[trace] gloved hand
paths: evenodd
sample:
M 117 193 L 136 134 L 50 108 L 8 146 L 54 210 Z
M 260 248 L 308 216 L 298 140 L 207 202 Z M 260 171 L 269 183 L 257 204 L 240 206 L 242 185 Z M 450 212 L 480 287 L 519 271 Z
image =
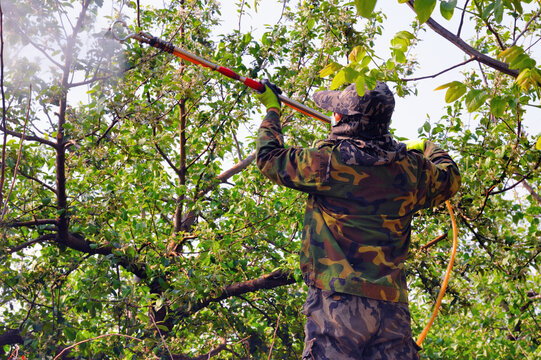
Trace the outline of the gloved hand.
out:
M 416 150 L 421 152 L 422 154 L 424 151 L 425 141 L 427 140 L 423 139 L 416 139 L 414 140 L 409 140 L 404 142 L 406 145 L 407 146 L 407 150 Z
M 277 96 L 282 93 L 282 90 L 268 80 L 264 78 L 261 82 L 265 87 L 265 92 L 255 95 L 262 103 L 266 108 L 266 109 L 273 108 L 281 109 L 281 102 Z

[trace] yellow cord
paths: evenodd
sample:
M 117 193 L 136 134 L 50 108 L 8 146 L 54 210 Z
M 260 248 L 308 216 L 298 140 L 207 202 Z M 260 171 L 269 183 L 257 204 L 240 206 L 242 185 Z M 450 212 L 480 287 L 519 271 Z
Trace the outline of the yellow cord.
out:
M 457 249 L 458 244 L 458 240 L 457 227 L 455 217 L 450 202 L 446 200 L 446 205 L 448 210 L 450 214 L 452 224 L 453 236 L 453 242 L 451 255 L 450 259 L 436 302 L 432 315 L 428 323 L 420 335 L 417 341 L 417 345 L 421 346 L 426 337 L 428 332 L 432 325 L 438 313 L 444 295 L 446 290 L 452 269 Z

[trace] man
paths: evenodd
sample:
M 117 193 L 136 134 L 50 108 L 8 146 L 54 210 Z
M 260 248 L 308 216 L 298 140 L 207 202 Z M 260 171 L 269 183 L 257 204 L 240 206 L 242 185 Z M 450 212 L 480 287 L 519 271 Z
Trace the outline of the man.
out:
M 385 83 L 378 83 L 374 90 L 367 91 L 363 97 L 359 97 L 353 84 L 342 91 L 322 91 L 314 94 L 314 101 L 322 108 L 333 112 L 336 122 L 328 139 L 319 142 L 315 148 L 284 148 L 280 117 L 281 105 L 274 91 L 280 90 L 266 81 L 266 91 L 258 96 L 267 109 L 267 114 L 259 129 L 257 143 L 257 165 L 264 174 L 274 182 L 309 194 L 306 207 L 300 257 L 301 269 L 308 288 L 307 299 L 302 311 L 306 315 L 304 359 L 346 360 L 363 359 L 418 359 L 418 348 L 412 338 L 405 274 L 403 268 L 410 242 L 412 215 L 420 209 L 433 207 L 445 201 L 458 191 L 460 180 L 458 168 L 448 154 L 429 141 L 412 141 L 408 145 L 394 141 L 388 130 L 394 108 L 394 96 Z

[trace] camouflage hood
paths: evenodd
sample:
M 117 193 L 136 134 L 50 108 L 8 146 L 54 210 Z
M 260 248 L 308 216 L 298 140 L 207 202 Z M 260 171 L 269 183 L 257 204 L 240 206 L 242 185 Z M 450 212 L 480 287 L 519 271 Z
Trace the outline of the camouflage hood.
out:
M 324 145 L 329 145 L 331 144 L 339 149 L 341 160 L 348 165 L 371 166 L 379 166 L 389 164 L 396 161 L 399 161 L 405 158 L 407 154 L 407 149 L 405 143 L 399 143 L 392 138 L 391 134 L 387 134 L 376 139 L 365 140 L 357 138 L 334 136 L 332 132 L 329 138 L 318 143 L 318 147 Z
M 358 95 L 354 83 L 342 91 L 321 91 L 314 94 L 314 100 L 320 107 L 343 115 L 338 125 L 333 126 L 330 136 L 325 142 L 331 142 L 339 148 L 342 161 L 349 165 L 375 166 L 388 164 L 403 159 L 406 155 L 406 145 L 395 141 L 389 132 L 389 127 L 395 103 L 393 95 L 385 83 L 378 82 L 374 90 L 368 91 L 362 97 Z
M 373 90 L 366 91 L 362 97 L 357 94 L 355 84 L 351 84 L 345 89 L 341 91 L 320 91 L 315 93 L 313 97 L 315 103 L 323 109 L 332 111 L 343 115 L 342 123 L 347 123 L 351 127 L 349 136 L 377 137 L 388 133 L 392 115 L 395 105 L 394 96 L 385 83 L 379 81 Z

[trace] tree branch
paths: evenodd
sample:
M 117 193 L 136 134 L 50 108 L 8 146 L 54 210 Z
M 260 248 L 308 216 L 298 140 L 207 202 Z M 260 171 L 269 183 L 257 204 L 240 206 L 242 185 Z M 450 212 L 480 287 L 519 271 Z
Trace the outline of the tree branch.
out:
M 29 141 L 33 141 L 56 148 L 57 147 L 56 143 L 53 142 L 34 135 L 24 135 L 18 132 L 13 131 L 8 129 L 3 125 L 1 126 L 0 127 L 0 131 L 4 132 L 6 134 L 20 139 L 24 137 L 25 140 Z
M 57 220 L 55 219 L 34 219 L 36 220 L 24 221 L 12 221 L 4 223 L 0 223 L 1 226 L 9 228 L 28 227 L 46 225 L 57 225 Z
M 402 81 L 407 81 L 405 82 L 412 81 L 416 81 L 425 79 L 430 78 L 434 78 L 444 73 L 469 63 L 476 60 L 476 59 L 472 57 L 463 62 L 455 65 L 451 67 L 432 75 L 415 78 L 409 79 L 402 79 Z
M 541 10 L 539 10 L 527 23 L 524 28 L 522 32 L 519 34 L 511 45 L 510 47 L 514 46 L 521 37 L 526 33 L 529 28 L 529 27 L 541 14 Z
M 136 338 L 132 336 L 124 334 L 110 333 L 112 334 L 105 334 L 101 335 L 88 339 L 83 340 L 78 342 L 63 349 L 60 352 L 53 360 L 56 360 L 60 358 L 64 352 L 68 351 L 73 348 L 83 343 L 84 343 L 97 340 L 102 338 L 115 336 L 119 337 L 123 337 L 126 338 L 140 342 L 144 340 L 137 338 Z
M 37 238 L 16 246 L 15 247 L 6 249 L 7 253 L 10 254 L 17 252 L 26 248 L 34 244 L 43 242 L 47 241 L 51 241 L 55 239 L 55 235 L 53 234 L 48 234 L 37 237 Z
M 230 285 L 221 289 L 221 294 L 217 296 L 208 298 L 197 302 L 190 310 L 190 313 L 194 313 L 210 305 L 211 303 L 216 302 L 232 297 L 241 295 L 246 293 L 253 292 L 265 289 L 271 289 L 286 285 L 294 284 L 295 280 L 291 272 L 287 272 L 282 270 L 277 270 L 271 273 L 266 274 L 258 278 Z
M 535 191 L 526 181 L 525 179 L 523 182 L 522 180 L 522 185 L 532 196 L 537 202 L 541 204 L 541 196 L 537 193 Z
M 19 174 L 24 177 L 30 180 L 32 180 L 38 183 L 49 190 L 55 194 L 56 194 L 56 189 L 42 181 L 36 178 L 21 171 L 19 171 Z
M 3 204 L 1 213 L 0 218 L 0 223 L 3 221 L 8 209 L 8 205 L 9 199 L 14 188 L 21 159 L 22 155 L 23 144 L 25 139 L 26 131 L 28 123 L 31 103 L 32 90 L 32 86 L 30 85 L 28 102 L 25 119 L 22 136 L 21 135 L 20 142 L 17 157 L 16 163 L 13 172 L 13 179 L 5 200 Z
M 7 345 L 22 344 L 24 341 L 20 334 L 20 330 L 18 329 L 7 329 L 7 331 L 2 334 L 0 334 L 0 351 L 2 346 Z
M 470 0 L 466 0 L 461 16 L 461 18 L 459 26 L 457 33 L 457 37 L 460 37 L 462 28 L 464 21 L 465 14 L 467 10 L 466 11 L 469 1 Z
M 441 36 L 449 41 L 471 57 L 480 62 L 498 71 L 516 78 L 519 74 L 519 70 L 510 69 L 507 63 L 502 62 L 492 58 L 480 52 L 469 45 L 459 37 L 453 34 L 431 18 L 429 18 L 426 23 L 431 29 Z M 414 12 L 414 1 L 411 0 L 407 3 Z

